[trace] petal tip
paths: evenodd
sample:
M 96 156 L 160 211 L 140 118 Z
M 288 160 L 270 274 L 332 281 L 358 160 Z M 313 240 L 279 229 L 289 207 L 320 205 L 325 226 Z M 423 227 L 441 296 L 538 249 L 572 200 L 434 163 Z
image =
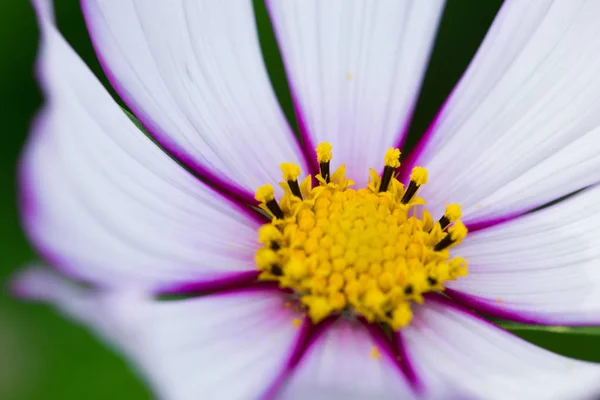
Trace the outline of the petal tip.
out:
M 26 266 L 26 267 L 16 272 L 8 281 L 7 290 L 11 295 L 22 299 L 34 301 L 42 301 L 47 300 L 51 297 L 52 287 L 56 285 L 57 283 L 56 277 L 52 276 L 52 273 L 39 267 L 31 266 Z

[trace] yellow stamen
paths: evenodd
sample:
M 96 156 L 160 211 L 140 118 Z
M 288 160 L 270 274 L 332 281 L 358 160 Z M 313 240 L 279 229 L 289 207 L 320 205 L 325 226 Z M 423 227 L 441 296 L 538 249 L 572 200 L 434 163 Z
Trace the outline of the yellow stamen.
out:
M 319 163 L 320 172 L 317 178 L 320 181 L 321 185 L 327 185 L 331 182 L 332 178 L 335 179 L 335 177 L 332 177 L 330 173 L 330 162 L 332 158 L 332 148 L 331 144 L 327 142 L 323 142 L 318 145 L 316 149 L 317 155 L 317 159 Z
M 449 204 L 446 208 L 444 215 L 440 218 L 439 223 L 439 227 L 442 231 L 449 225 L 457 220 L 461 217 L 461 210 L 460 205 L 456 204 Z
M 256 200 L 262 203 L 266 203 L 272 200 L 274 200 L 274 188 L 269 184 L 265 184 L 257 189 L 255 196 Z
M 391 148 L 386 151 L 384 159 L 384 165 L 387 167 L 398 168 L 400 165 L 400 154 L 401 154 L 399 149 L 398 149 Z
M 450 222 L 453 222 L 457 220 L 462 216 L 460 204 L 450 204 L 446 206 L 446 207 L 444 215 Z
M 329 162 L 332 158 L 332 145 L 327 142 L 323 142 L 318 145 L 316 149 L 317 157 L 318 162 L 321 163 Z
M 468 231 L 465 225 L 460 221 L 456 221 L 456 223 L 448 229 L 448 232 L 451 238 L 454 242 L 456 242 L 460 241 L 465 238 L 468 232 Z
M 301 172 L 300 167 L 294 164 L 290 163 L 283 163 L 280 165 L 283 175 L 283 179 L 286 181 L 296 181 L 299 176 Z
M 414 182 L 415 182 L 416 185 L 420 186 L 426 184 L 428 180 L 428 173 L 426 169 L 422 167 L 414 167 L 410 176 L 410 180 Z
M 402 204 L 407 204 L 416 205 L 420 202 L 424 205 L 424 201 L 421 199 L 414 197 L 417 192 L 421 186 L 427 183 L 428 178 L 428 174 L 426 169 L 422 167 L 414 167 L 411 173 L 410 182 L 403 196 L 400 200 Z
M 259 229 L 258 240 L 262 247 L 257 250 L 256 261 L 261 280 L 277 281 L 281 287 L 293 290 L 299 306 L 315 324 L 332 314 L 347 313 L 358 315 L 371 322 L 384 323 L 396 331 L 409 324 L 412 318 L 411 303 L 422 303 L 426 292 L 443 290 L 445 282 L 467 274 L 467 262 L 459 257 L 451 258 L 449 249 L 458 244 L 467 236 L 467 229 L 460 220 L 460 206 L 450 204 L 437 224 L 425 209 L 418 218 L 414 206 L 425 204 L 423 199 L 415 196 L 420 186 L 427 183 L 427 170 L 416 166 L 411 173 L 411 180 L 406 190 L 393 174 L 399 164 L 399 149 L 390 149 L 385 153 L 383 177 L 373 173 L 368 188 L 350 189 L 353 182 L 345 177 L 345 165 L 341 165 L 329 178 L 329 164 L 332 155 L 330 143 L 321 143 L 317 148 L 318 160 L 327 176 L 316 175 L 320 185 L 314 188 L 306 178 L 295 192 L 302 191 L 301 196 L 293 194 L 289 181 L 297 182 L 300 172 L 296 165 L 285 163 L 280 165 L 286 182 L 282 182 L 284 193 L 278 204 L 274 197 L 274 189 L 269 185 L 262 186 L 255 195 L 258 201 L 277 218 Z
M 299 199 L 301 200 L 303 199 L 302 190 L 298 183 L 297 179 L 301 172 L 300 167 L 294 164 L 290 163 L 282 163 L 280 166 L 282 171 L 285 182 L 281 182 L 280 185 L 286 192 L 290 192 Z M 288 203 L 283 204 L 283 208 L 291 208 L 294 200 L 292 197 Z
M 373 169 L 370 172 L 372 182 L 373 183 L 367 186 L 372 190 L 377 187 L 379 192 L 385 192 L 389 190 L 393 193 L 397 192 L 399 183 L 394 177 L 395 169 L 401 165 L 399 160 L 400 154 L 400 149 L 389 148 L 387 151 L 384 158 L 384 170 L 381 179 Z

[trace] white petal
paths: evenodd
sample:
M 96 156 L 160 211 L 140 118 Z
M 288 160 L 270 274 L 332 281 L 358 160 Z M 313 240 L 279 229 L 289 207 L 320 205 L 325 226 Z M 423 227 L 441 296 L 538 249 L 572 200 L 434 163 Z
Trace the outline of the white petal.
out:
M 84 13 L 93 42 L 106 72 L 117 91 L 160 143 L 190 167 L 211 180 L 220 179 L 244 188 L 243 197 L 252 200 L 252 193 L 259 185 L 280 180 L 279 162 L 295 162 L 304 166 L 294 134 L 285 120 L 269 82 L 259 47 L 251 1 L 186 0 L 174 2 L 139 0 L 104 1 L 98 0 L 82 0 Z
M 520 399 L 535 400 L 596 399 L 600 389 L 600 365 L 565 358 L 537 347 L 495 326 L 491 323 L 441 300 L 429 299 L 424 306 L 415 307 L 415 317 L 409 326 L 400 332 L 413 365 L 424 384 L 428 400 L 480 399 L 493 400 Z
M 345 0 L 327 1 L 312 0 L 308 1 L 268 1 L 268 6 L 280 46 L 302 130 L 312 145 L 328 140 L 333 146 L 335 165 L 346 163 L 348 175 L 360 188 L 367 182 L 368 168 L 382 169 L 384 152 L 389 147 L 399 145 L 409 122 L 426 67 L 444 2 L 443 0 L 405 0 L 373 1 Z
M 415 398 L 414 392 L 401 372 L 393 356 L 386 352 L 385 345 L 378 343 L 360 323 L 353 323 L 341 319 L 320 335 L 310 346 L 288 381 L 284 385 L 278 398 L 291 400 L 322 399 L 409 399 Z M 372 354 L 374 347 L 379 353 L 381 358 L 376 358 Z
M 480 222 L 521 213 L 581 188 L 600 181 L 600 90 L 600 2 L 579 0 L 533 1 L 510 0 L 505 2 L 472 63 L 431 126 L 429 140 L 415 163 L 429 169 L 430 182 L 419 194 L 427 199 L 434 215 L 441 215 L 445 202 L 462 203 L 466 220 Z
M 449 283 L 448 287 L 468 295 L 464 298 L 472 306 L 502 317 L 528 322 L 559 325 L 600 325 L 600 270 L 598 263 L 600 256 L 600 235 L 597 230 L 600 225 L 600 187 L 594 187 L 558 204 L 514 220 L 468 235 L 464 242 L 456 248 L 455 253 L 466 258 L 469 263 L 469 275 Z
M 91 292 L 77 288 L 46 270 L 34 269 L 25 271 L 15 282 L 17 293 L 35 299 L 53 303 L 63 312 L 92 329 L 103 339 L 123 353 L 147 380 L 159 398 L 172 400 L 223 399 L 242 399 L 257 398 L 269 388 L 284 369 L 306 330 L 294 326 L 295 315 L 292 309 L 284 307 L 284 299 L 278 291 L 257 289 L 205 296 L 201 298 L 161 302 L 149 299 L 138 293 L 115 293 Z
M 154 286 L 187 282 L 211 281 L 254 270 L 253 260 L 258 222 L 248 217 L 248 212 L 237 207 L 192 176 L 168 157 L 136 128 L 55 28 L 48 13 L 42 12 L 40 16 L 43 33 L 43 41 L 38 69 L 47 98 L 46 108 L 36 122 L 21 167 L 21 186 L 23 198 L 23 216 L 26 228 L 37 248 L 51 258 L 56 265 L 81 278 L 103 285 L 129 285 Z

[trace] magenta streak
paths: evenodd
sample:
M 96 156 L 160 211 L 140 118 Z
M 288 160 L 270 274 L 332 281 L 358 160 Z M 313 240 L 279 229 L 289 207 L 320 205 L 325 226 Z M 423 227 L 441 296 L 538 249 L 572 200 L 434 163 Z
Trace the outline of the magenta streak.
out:
M 411 111 L 407 114 L 408 116 L 403 126 L 400 130 L 393 148 L 403 150 L 405 140 L 409 131 L 416 106 L 417 99 L 415 99 L 411 108 Z M 402 171 L 403 167 L 402 166 L 397 169 L 397 173 Z M 383 173 L 383 168 L 381 168 L 379 174 L 382 175 Z M 405 181 L 400 181 L 403 182 Z
M 261 292 L 272 292 L 284 295 L 288 295 L 289 291 L 285 289 L 281 289 L 275 282 L 258 281 L 254 280 L 254 281 L 244 283 L 237 286 L 232 286 L 220 288 L 207 293 L 212 296 L 223 296 Z M 170 293 L 162 292 L 159 294 L 204 294 L 201 292 L 195 292 L 171 292 Z
M 393 335 L 391 341 L 388 337 L 381 327 L 381 326 L 374 324 L 370 324 L 362 318 L 361 321 L 368 330 L 379 348 L 383 349 L 389 358 L 398 368 L 416 394 L 419 395 L 424 392 L 424 385 L 414 368 L 403 342 L 400 331 Z
M 76 266 L 67 258 L 49 248 L 33 234 L 32 226 L 35 222 L 36 209 L 38 203 L 31 189 L 31 184 L 27 178 L 26 168 L 22 164 L 19 173 L 20 177 L 19 206 L 23 222 L 23 228 L 36 251 L 48 265 L 77 281 L 98 288 L 102 288 L 107 286 L 106 282 L 99 280 L 90 281 L 87 277 L 83 276 Z M 171 284 L 155 291 L 159 294 L 197 294 L 211 292 L 232 292 L 236 290 L 248 290 L 253 287 L 260 288 L 266 287 L 269 285 L 252 285 L 257 279 L 259 271 L 246 271 L 242 272 L 233 272 L 224 274 L 219 278 L 215 278 L 211 280 L 176 284 Z
M 482 314 L 492 317 L 519 323 L 535 325 L 556 325 L 578 327 L 594 327 L 600 325 L 600 320 L 596 323 L 565 323 L 564 321 L 554 320 L 550 317 L 545 317 L 541 315 L 534 315 L 533 313 L 521 312 L 506 309 L 505 306 L 493 305 L 491 301 L 477 296 L 470 295 L 466 293 L 450 289 L 445 289 L 445 292 L 452 300 L 444 299 L 444 301 L 452 303 L 455 307 L 458 304 L 465 308 L 472 309 Z M 488 321 L 480 317 L 480 319 Z M 471 312 L 472 315 L 477 315 L 475 314 Z
M 393 147 L 402 150 L 404 146 L 406 138 L 410 128 L 416 107 L 416 104 L 418 100 L 418 93 L 416 98 L 415 98 L 405 121 L 397 136 L 397 138 Z
M 169 137 L 144 111 L 142 107 L 135 101 L 110 68 L 110 64 L 104 57 L 97 39 L 93 33 L 93 19 L 87 5 L 87 0 L 81 0 L 81 6 L 84 19 L 87 25 L 90 38 L 100 64 L 108 80 L 117 93 L 130 108 L 145 128 L 168 153 L 172 155 L 187 168 L 192 171 L 213 190 L 236 204 L 252 219 L 262 224 L 266 221 L 261 214 L 246 206 L 257 206 L 257 202 L 252 193 L 228 180 L 224 179 L 211 169 L 199 163 L 186 153 L 184 149 L 173 141 Z
M 33 225 L 37 223 L 38 207 L 43 200 L 38 197 L 32 181 L 32 173 L 29 166 L 25 161 L 33 146 L 37 145 L 37 141 L 44 140 L 43 135 L 50 133 L 44 130 L 47 117 L 46 111 L 44 109 L 36 118 L 31 128 L 31 132 L 20 160 L 17 173 L 18 187 L 18 204 L 22 227 L 35 250 L 46 263 L 56 269 L 64 275 L 83 283 L 99 288 L 106 287 L 107 283 L 100 280 L 90 281 L 88 277 L 83 276 L 77 267 L 70 260 L 46 245 L 35 236 Z M 204 287 L 208 290 L 225 290 L 229 288 L 237 288 L 256 280 L 258 271 L 249 271 L 245 272 L 233 272 L 229 274 L 223 274 L 222 278 L 206 282 L 195 282 L 181 285 L 182 288 L 195 287 L 199 290 Z M 232 206 L 239 207 L 234 202 Z M 38 69 L 38 74 L 41 78 L 40 71 Z M 43 84 L 43 78 L 40 79 Z
M 299 334 L 291 352 L 287 362 L 277 377 L 260 398 L 263 400 L 271 400 L 276 399 L 279 392 L 288 378 L 300 363 L 302 359 L 307 353 L 310 347 L 314 344 L 321 334 L 325 332 L 338 317 L 329 317 L 317 325 L 312 324 L 308 316 L 305 317 Z
M 480 315 L 474 312 L 469 308 L 465 307 L 461 304 L 454 301 L 454 300 L 437 293 L 430 292 L 425 295 L 426 301 L 435 302 L 444 306 L 452 309 L 469 316 L 477 320 L 495 328 L 506 332 L 516 337 L 517 336 L 508 331 L 492 322 L 486 319 Z
M 453 295 L 452 299 L 448 298 L 436 293 L 428 293 L 426 296 L 426 301 L 436 302 L 437 303 L 453 309 L 461 313 L 469 316 L 496 329 L 503 331 L 510 335 L 514 338 L 527 343 L 530 343 L 519 337 L 510 331 L 498 325 L 475 312 L 473 310 L 470 306 L 460 301 L 454 301 L 456 300 Z M 546 325 L 545 323 L 535 322 L 522 322 L 525 323 L 539 325 Z M 597 325 L 575 325 L 578 326 L 598 326 Z M 520 315 L 515 313 L 514 315 Z M 520 320 L 515 322 L 521 322 Z M 528 319 L 526 320 L 533 321 Z
M 553 207 L 555 205 L 550 205 L 569 193 L 564 193 L 558 197 L 540 204 L 535 204 L 525 209 L 494 217 L 487 219 L 476 220 L 473 222 L 466 221 L 465 223 L 470 232 L 474 232 L 491 227 L 523 217 L 527 214 L 531 214 L 544 211 L 543 209 Z M 570 193 L 572 194 L 576 191 L 584 191 L 598 184 L 594 182 L 594 184 L 578 189 Z M 567 200 L 562 200 L 558 202 L 561 203 Z M 541 209 L 538 207 L 544 207 Z
M 425 132 L 413 149 L 409 153 L 407 157 L 403 160 L 401 166 L 397 169 L 398 179 L 402 182 L 408 182 L 410 173 L 419 160 L 420 157 L 432 138 L 439 123 L 440 118 L 451 98 L 454 92 L 461 82 L 459 81 L 441 107 Z M 510 221 L 521 216 L 529 210 L 525 210 L 520 212 L 514 212 L 501 216 L 488 219 L 484 219 L 470 223 L 466 221 L 466 225 L 470 233 L 491 227 L 506 222 Z
M 416 164 L 419 158 L 430 141 L 439 122 L 439 119 L 448 101 L 447 99 L 445 102 L 437 113 L 427 129 L 415 146 L 408 154 L 397 171 L 398 175 L 398 179 L 402 182 L 406 182 L 409 178 L 411 170 Z
M 289 69 L 288 63 L 285 56 L 285 51 L 280 39 L 282 35 L 277 24 L 274 21 L 271 0 L 267 0 L 265 4 L 277 42 L 281 51 L 283 61 L 284 69 L 286 75 L 291 97 L 300 135 L 300 138 L 296 138 L 304 158 L 306 164 L 309 169 L 309 173 L 314 177 L 319 173 L 319 167 L 316 159 L 315 150 L 315 146 L 310 134 L 303 112 L 297 89 Z
M 515 212 L 505 215 L 488 219 L 484 219 L 479 221 L 471 222 L 473 223 L 467 222 L 466 223 L 469 233 L 471 233 L 498 225 L 507 222 L 511 221 L 522 216 L 526 211 L 521 212 Z
M 83 276 L 76 266 L 67 258 L 50 248 L 44 245 L 43 241 L 39 240 L 34 233 L 33 226 L 36 222 L 37 209 L 41 200 L 37 198 L 30 175 L 29 167 L 24 161 L 35 141 L 42 139 L 45 116 L 42 111 L 32 126 L 31 134 L 18 167 L 18 203 L 23 229 L 36 251 L 46 263 L 59 271 L 63 274 L 82 283 L 99 288 L 106 287 L 106 282 L 98 280 L 90 281 L 87 277 Z M 196 294 L 203 289 L 207 291 L 235 289 L 247 285 L 256 280 L 259 271 L 247 271 L 245 272 L 233 272 L 229 274 L 224 274 L 221 278 L 206 282 L 197 282 L 175 285 L 166 289 L 164 293 L 176 293 L 175 289 L 179 288 L 181 293 L 186 289 L 195 289 Z
M 197 294 L 217 292 L 224 293 L 224 292 L 231 293 L 239 290 L 241 291 L 248 290 L 252 288 L 275 288 L 276 286 L 264 283 L 256 283 L 258 278 L 259 272 L 257 269 L 252 271 L 247 271 L 227 274 L 212 280 L 189 282 L 178 284 L 172 284 L 159 289 L 159 294 Z
M 296 91 L 290 86 L 291 96 L 301 138 L 299 145 L 306 163 L 309 169 L 309 172 L 314 178 L 320 171 L 315 152 L 316 147 L 311 139 L 304 116 L 301 110 L 301 106 L 296 94 Z

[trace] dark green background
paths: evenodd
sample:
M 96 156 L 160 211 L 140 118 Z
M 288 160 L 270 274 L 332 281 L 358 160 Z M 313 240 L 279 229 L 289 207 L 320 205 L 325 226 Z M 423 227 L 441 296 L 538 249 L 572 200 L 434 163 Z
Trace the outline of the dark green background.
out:
M 48 306 L 25 304 L 9 297 L 3 292 L 0 302 L 0 398 L 9 400 L 18 399 L 102 399 L 113 398 L 142 399 L 151 398 L 150 394 L 119 357 L 99 343 L 85 330 L 58 316 Z M 0 148 L 0 194 L 0 280 L 5 282 L 17 268 L 36 257 L 28 245 L 19 226 L 15 196 L 15 169 L 20 150 L 25 140 L 30 122 L 42 100 L 33 77 L 33 65 L 37 48 L 37 30 L 33 12 L 27 0 L 2 0 L 0 4 L 0 114 L 2 141 Z M 411 139 L 417 137 L 424 129 L 466 66 L 500 5 L 500 1 L 449 0 L 411 131 Z M 67 39 L 98 75 L 106 82 L 92 50 L 76 0 L 58 0 L 57 11 L 59 24 Z M 524 337 L 560 353 L 575 357 L 600 361 L 600 348 L 594 335 L 565 335 L 543 332 L 522 332 Z M 290 102 L 273 38 L 269 36 L 269 28 L 263 6 L 259 5 L 257 15 L 267 62 L 278 94 L 291 119 Z

